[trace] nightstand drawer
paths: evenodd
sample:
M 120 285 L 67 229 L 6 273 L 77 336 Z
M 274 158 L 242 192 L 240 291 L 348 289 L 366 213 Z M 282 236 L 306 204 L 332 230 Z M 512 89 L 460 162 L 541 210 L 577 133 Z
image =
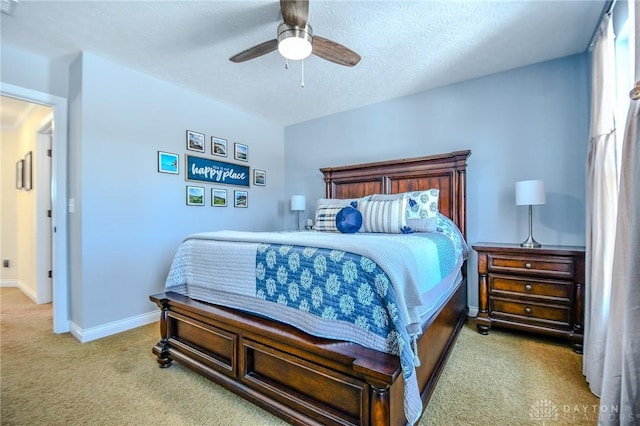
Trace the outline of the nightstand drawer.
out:
M 569 326 L 571 321 L 571 308 L 567 306 L 550 305 L 524 302 L 499 298 L 492 298 L 491 303 L 491 315 L 496 318 L 502 317 L 506 319 L 517 320 L 516 316 L 524 320 L 538 320 L 542 322 L 551 322 L 564 325 Z
M 523 277 L 519 277 L 496 274 L 489 275 L 489 290 L 492 295 L 501 296 L 507 296 L 511 295 L 517 297 L 526 296 L 549 300 L 555 303 L 571 303 L 573 299 L 574 286 L 572 282 L 568 281 L 548 280 Z
M 518 274 L 534 274 L 538 276 L 546 276 L 573 279 L 574 275 L 574 262 L 572 258 L 537 255 L 538 256 L 513 256 L 506 254 L 498 254 L 490 253 L 488 256 L 488 271 L 507 272 Z

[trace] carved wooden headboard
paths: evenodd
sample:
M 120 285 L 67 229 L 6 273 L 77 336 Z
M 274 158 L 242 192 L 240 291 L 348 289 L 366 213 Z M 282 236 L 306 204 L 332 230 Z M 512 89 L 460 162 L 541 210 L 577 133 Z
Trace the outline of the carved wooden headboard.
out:
M 390 194 L 438 188 L 440 192 L 439 199 L 439 211 L 454 221 L 466 238 L 466 169 L 467 159 L 471 153 L 470 149 L 444 154 L 344 166 L 321 168 L 326 186 L 326 198 L 354 198 L 376 193 L 381 194 Z

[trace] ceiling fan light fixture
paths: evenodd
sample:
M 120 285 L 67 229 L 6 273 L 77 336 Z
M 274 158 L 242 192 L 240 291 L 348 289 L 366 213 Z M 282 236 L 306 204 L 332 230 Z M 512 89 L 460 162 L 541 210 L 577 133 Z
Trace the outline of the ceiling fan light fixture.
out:
M 278 49 L 281 55 L 290 60 L 301 60 L 307 58 L 312 52 L 312 43 L 313 35 L 311 26 L 307 25 L 303 28 L 296 26 L 289 25 L 285 23 L 281 23 L 278 28 Z

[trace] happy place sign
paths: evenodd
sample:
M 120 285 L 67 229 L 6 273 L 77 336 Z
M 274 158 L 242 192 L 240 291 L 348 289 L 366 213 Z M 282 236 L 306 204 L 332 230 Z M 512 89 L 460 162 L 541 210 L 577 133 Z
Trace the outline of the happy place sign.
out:
M 228 163 L 195 156 L 186 155 L 186 180 L 191 181 L 241 186 L 250 187 L 250 171 L 249 167 L 236 164 Z

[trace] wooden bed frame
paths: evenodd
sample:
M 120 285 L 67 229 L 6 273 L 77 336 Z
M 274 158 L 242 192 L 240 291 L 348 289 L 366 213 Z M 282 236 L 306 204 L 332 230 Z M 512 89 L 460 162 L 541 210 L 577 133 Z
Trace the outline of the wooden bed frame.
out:
M 160 308 L 160 341 L 152 348 L 161 367 L 167 367 L 175 360 L 292 424 L 309 425 L 404 425 L 403 382 L 399 357 L 361 347 L 357 344 L 314 337 L 288 325 L 240 311 L 193 300 L 172 291 L 149 296 Z M 452 219 L 466 236 L 466 161 L 470 150 L 439 155 L 322 169 L 328 198 L 353 198 L 375 193 L 395 193 L 432 188 L 440 188 L 439 210 Z M 421 366 L 416 370 L 424 407 L 428 401 L 468 313 L 466 270 L 465 262 L 462 282 L 441 310 L 423 328 L 424 333 L 418 343 Z

